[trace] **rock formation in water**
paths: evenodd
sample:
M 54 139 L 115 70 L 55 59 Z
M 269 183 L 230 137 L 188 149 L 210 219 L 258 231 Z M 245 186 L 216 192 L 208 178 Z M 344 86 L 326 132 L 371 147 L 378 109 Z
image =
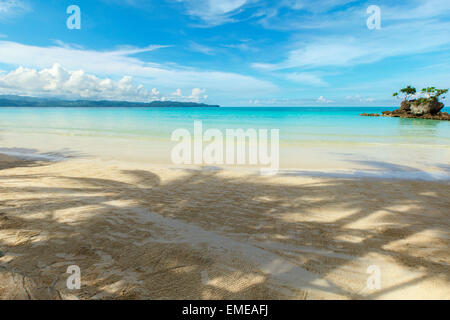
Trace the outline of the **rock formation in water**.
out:
M 448 89 L 436 89 L 435 87 L 431 87 L 422 89 L 421 93 L 424 97 L 419 97 L 416 99 L 410 100 L 410 98 L 416 96 L 416 89 L 410 86 L 400 90 L 400 91 L 404 96 L 404 98 L 399 109 L 392 111 L 383 111 L 381 116 L 406 118 L 416 118 L 438 120 L 445 120 L 450 121 L 450 113 L 440 111 L 445 107 L 443 103 L 439 101 L 440 97 L 448 92 Z M 370 114 L 366 113 L 362 113 L 361 116 L 379 116 L 381 115 L 372 113 Z M 398 93 L 394 93 L 394 96 L 398 96 Z

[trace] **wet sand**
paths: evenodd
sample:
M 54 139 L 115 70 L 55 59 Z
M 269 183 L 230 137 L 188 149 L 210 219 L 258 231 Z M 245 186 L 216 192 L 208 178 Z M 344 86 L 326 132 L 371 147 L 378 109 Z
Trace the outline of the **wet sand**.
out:
M 251 172 L 202 168 L 189 169 L 93 159 L 74 159 L 56 162 L 25 161 L 0 155 L 0 298 L 5 299 L 450 299 L 450 209 L 450 182 L 317 177 L 294 175 L 261 176 Z M 69 290 L 66 285 L 67 269 L 72 264 L 81 268 L 81 290 Z M 377 266 L 381 273 L 381 289 L 367 287 L 368 266 Z

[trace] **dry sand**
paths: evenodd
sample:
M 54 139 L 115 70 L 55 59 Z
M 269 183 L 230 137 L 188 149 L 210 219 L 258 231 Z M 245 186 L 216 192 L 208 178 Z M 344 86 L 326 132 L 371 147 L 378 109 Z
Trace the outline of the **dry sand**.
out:
M 74 160 L 52 163 L 23 161 L 0 155 L 0 299 L 299 299 L 450 299 L 449 183 L 390 180 L 339 179 L 285 176 L 260 176 L 247 172 L 178 169 L 96 160 Z M 81 270 L 82 289 L 68 290 L 66 268 L 77 264 Z M 381 272 L 381 289 L 367 288 L 367 267 L 377 265 Z

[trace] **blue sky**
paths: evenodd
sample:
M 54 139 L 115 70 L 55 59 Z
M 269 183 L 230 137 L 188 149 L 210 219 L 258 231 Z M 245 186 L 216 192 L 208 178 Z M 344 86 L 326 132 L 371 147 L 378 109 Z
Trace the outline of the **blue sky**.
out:
M 397 102 L 391 98 L 392 92 L 410 84 L 419 88 L 427 86 L 450 88 L 450 0 L 370 1 L 334 0 L 286 0 L 274 1 L 252 0 L 116 0 L 81 1 L 49 0 L 44 1 L 22 0 L 0 0 L 0 93 L 42 96 L 57 96 L 66 98 L 115 99 L 139 101 L 162 100 L 194 101 L 231 106 L 389 106 Z M 69 5 L 78 5 L 81 11 L 81 30 L 69 30 L 65 23 L 70 15 L 65 12 Z M 366 22 L 370 15 L 366 9 L 371 5 L 379 6 L 381 15 L 381 29 L 368 29 Z

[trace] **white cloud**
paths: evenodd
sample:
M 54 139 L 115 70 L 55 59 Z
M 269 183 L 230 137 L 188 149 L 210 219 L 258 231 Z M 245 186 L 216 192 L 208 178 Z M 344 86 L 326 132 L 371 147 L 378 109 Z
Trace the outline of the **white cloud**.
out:
M 169 98 L 174 99 L 178 101 L 182 101 L 199 102 L 202 100 L 207 100 L 209 96 L 205 94 L 207 89 L 193 88 L 190 95 L 186 96 L 183 95 L 181 89 L 176 89 L 176 91 L 171 93 L 169 97 Z
M 314 68 L 326 66 L 349 66 L 379 61 L 389 57 L 424 53 L 439 49 L 443 46 L 450 45 L 450 37 L 448 31 L 450 28 L 450 22 L 424 22 L 418 21 L 413 24 L 409 23 L 387 27 L 365 35 L 358 38 L 354 37 L 341 37 L 331 36 L 318 38 L 307 43 L 302 42 L 297 44 L 298 48 L 290 50 L 286 59 L 282 62 L 270 64 L 266 63 L 254 63 L 253 67 L 265 70 L 277 70 L 295 68 Z
M 0 21 L 6 21 L 19 15 L 25 13 L 30 10 L 30 7 L 22 1 L 20 0 L 0 0 Z
M 405 4 L 399 5 L 395 5 L 391 7 L 383 7 L 384 10 L 382 12 L 384 19 L 391 20 L 407 20 L 411 21 L 413 19 L 426 19 L 433 18 L 441 16 L 447 16 L 450 12 L 450 2 L 447 0 L 429 0 L 425 1 L 421 0 L 417 0 L 413 1 L 409 1 Z
M 289 11 L 289 17 L 281 14 L 274 14 L 275 18 L 270 21 L 266 18 L 263 25 L 270 28 L 293 31 L 301 29 L 306 32 L 293 35 L 290 42 L 286 47 L 286 56 L 278 61 L 267 63 L 254 63 L 253 67 L 263 70 L 277 70 L 293 68 L 313 68 L 333 66 L 351 66 L 360 64 L 377 62 L 386 58 L 419 54 L 440 50 L 450 45 L 450 22 L 448 18 L 450 11 L 450 1 L 446 0 L 412 1 L 397 2 L 381 6 L 382 30 L 370 30 L 364 25 L 368 16 L 365 11 L 366 5 L 356 6 L 343 6 L 336 10 L 326 11 L 332 8 L 353 1 L 315 1 L 316 5 L 306 1 L 286 1 L 292 5 L 297 4 L 302 10 L 311 11 L 318 11 L 318 14 L 308 14 L 301 18 Z M 305 31 L 312 29 L 327 29 L 318 31 L 314 33 Z M 327 10 L 319 10 L 319 6 L 324 6 Z
M 415 0 L 379 1 L 379 3 L 367 2 L 358 4 L 356 0 L 326 0 L 322 1 L 312 0 L 285 0 L 283 1 L 277 1 L 275 5 L 269 8 L 264 8 L 260 9 L 259 17 L 260 17 L 259 23 L 266 28 L 288 31 L 301 30 L 326 29 L 332 32 L 339 33 L 354 33 L 363 27 L 367 18 L 366 9 L 369 5 L 375 4 L 381 6 L 382 21 L 382 25 L 390 25 L 401 20 L 407 20 L 411 23 L 422 20 L 441 17 L 445 19 L 450 12 L 450 1 L 446 0 Z M 292 10 L 281 10 L 286 7 Z
M 259 19 L 264 24 L 267 20 L 278 16 L 283 9 L 287 8 L 291 11 L 308 11 L 314 15 L 334 9 L 340 6 L 345 6 L 358 0 L 355 0 L 283 0 L 279 1 L 249 0 L 178 0 L 176 1 L 184 3 L 188 14 L 201 20 L 208 26 L 214 26 L 226 23 L 239 21 L 245 19 L 254 18 Z M 239 17 L 237 16 L 248 12 L 250 8 L 257 9 L 256 13 L 252 12 Z
M 288 0 L 280 2 L 281 6 L 288 7 L 295 10 L 304 10 L 315 13 L 324 12 L 331 10 L 337 7 L 347 5 L 351 3 L 357 2 L 357 0 L 323 0 L 319 1 L 315 0 Z
M 154 50 L 161 46 L 151 46 L 144 48 L 125 47 L 112 51 L 98 51 L 75 48 L 69 46 L 61 47 L 57 46 L 47 47 L 32 46 L 8 41 L 0 41 L 0 63 L 39 69 L 47 68 L 57 63 L 70 70 L 80 70 L 100 76 L 115 78 L 120 78 L 125 75 L 129 75 L 150 87 L 157 86 L 162 90 L 172 90 L 176 88 L 191 90 L 196 87 L 207 87 L 216 94 L 226 96 L 231 92 L 235 95 L 247 95 L 250 91 L 262 93 L 277 91 L 277 87 L 271 83 L 248 76 L 234 73 L 215 71 L 206 71 L 172 65 L 168 66 L 144 61 L 132 56 L 137 53 Z
M 201 95 L 205 93 L 206 91 L 205 89 L 195 88 L 192 91 L 191 95 L 188 97 L 194 101 L 199 101 L 201 99 Z
M 181 97 L 182 95 L 181 89 L 178 89 L 170 95 L 177 97 Z
M 141 85 L 134 86 L 131 76 L 126 76 L 118 81 L 114 81 L 109 78 L 99 78 L 81 70 L 77 71 L 68 71 L 58 64 L 54 64 L 52 68 L 39 70 L 20 67 L 15 70 L 5 74 L 0 74 L 0 93 L 5 94 L 14 94 L 38 96 L 55 96 L 72 99 L 74 98 L 115 100 L 138 101 L 146 102 L 156 100 L 165 100 L 167 97 L 160 97 L 160 92 L 155 88 L 148 90 Z M 202 100 L 201 94 L 205 91 L 197 88 L 193 88 L 191 97 L 183 97 L 185 101 L 193 101 L 197 102 Z
M 159 96 L 160 92 L 155 88 L 154 87 L 151 91 L 152 95 L 155 96 Z
M 317 100 L 317 102 L 321 103 L 325 103 L 329 104 L 327 103 L 331 103 L 335 102 L 333 100 L 329 100 L 325 98 L 322 96 L 320 96 Z
M 195 17 L 200 19 L 208 25 L 212 26 L 234 21 L 232 17 L 236 14 L 241 12 L 245 5 L 250 4 L 248 3 L 258 2 L 258 0 L 178 0 L 179 2 L 183 2 L 186 7 L 188 14 Z

